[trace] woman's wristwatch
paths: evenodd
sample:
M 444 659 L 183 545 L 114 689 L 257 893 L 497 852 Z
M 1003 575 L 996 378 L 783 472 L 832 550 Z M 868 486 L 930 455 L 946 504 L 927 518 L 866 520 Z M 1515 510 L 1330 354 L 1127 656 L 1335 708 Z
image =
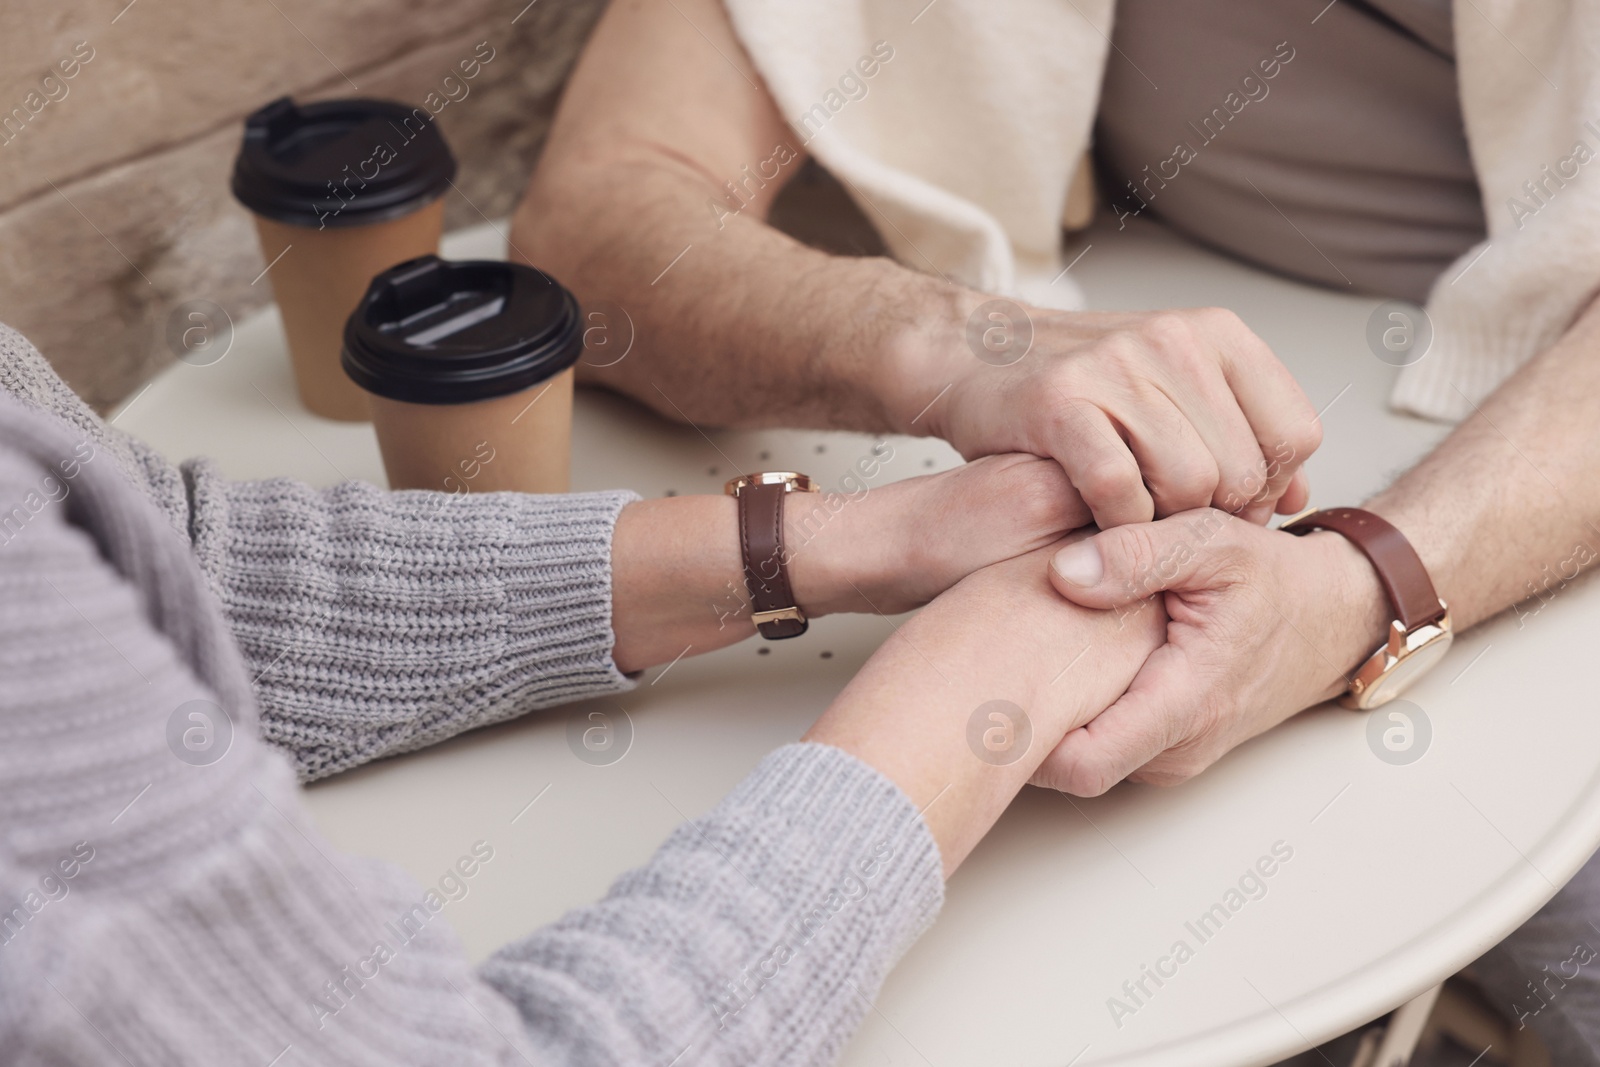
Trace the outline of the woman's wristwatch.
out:
M 1438 597 L 1421 559 L 1401 532 L 1378 515 L 1355 507 L 1313 511 L 1293 518 L 1279 528 L 1297 536 L 1319 529 L 1339 533 L 1364 553 L 1375 568 L 1395 614 L 1385 642 L 1359 667 L 1340 703 L 1346 707 L 1361 710 L 1373 709 L 1395 698 L 1441 660 L 1454 638 L 1448 606 Z
M 807 617 L 795 601 L 787 571 L 788 556 L 784 543 L 784 499 L 792 492 L 817 492 L 817 487 L 805 474 L 783 471 L 743 475 L 726 482 L 725 492 L 738 500 L 740 538 L 745 580 L 752 602 L 752 619 L 762 637 L 770 640 L 790 638 L 804 634 L 808 627 Z

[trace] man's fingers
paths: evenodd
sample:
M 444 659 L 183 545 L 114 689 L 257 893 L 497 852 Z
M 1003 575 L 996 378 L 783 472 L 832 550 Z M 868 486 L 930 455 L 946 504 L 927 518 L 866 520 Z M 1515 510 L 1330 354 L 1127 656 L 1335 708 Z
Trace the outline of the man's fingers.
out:
M 1313 406 L 1291 374 L 1271 350 L 1231 312 L 1209 308 L 1210 326 L 1216 339 L 1223 373 L 1254 433 L 1266 465 L 1262 487 L 1254 497 L 1275 506 L 1300 467 L 1321 443 L 1321 426 Z
M 1220 476 L 1218 462 L 1213 450 L 1184 411 L 1164 395 L 1148 399 L 1138 410 L 1120 417 L 1128 433 L 1130 449 L 1141 467 L 1144 482 L 1153 499 L 1156 517 L 1161 517 L 1211 504 L 1217 491 Z
M 1212 495 L 1188 502 L 1182 507 L 1160 510 L 1161 498 L 1157 494 L 1158 514 L 1164 515 L 1194 507 L 1210 505 L 1238 515 L 1256 503 L 1264 487 L 1268 461 L 1218 361 L 1204 337 L 1190 329 L 1180 350 L 1169 346 L 1161 354 L 1158 370 L 1161 389 L 1201 439 L 1218 472 Z M 1203 345 L 1207 351 L 1195 351 Z
M 1095 404 L 1079 399 L 1056 397 L 1052 404 L 1048 431 L 1050 438 L 1044 451 L 1059 462 L 1094 517 L 1096 524 L 1105 528 L 1132 522 L 1146 522 L 1154 516 L 1154 503 L 1146 487 L 1140 467 L 1115 423 Z
M 1051 558 L 1048 578 L 1059 593 L 1076 604 L 1101 609 L 1120 607 L 1162 591 L 1205 588 L 1215 583 L 1220 572 L 1237 554 L 1232 525 L 1240 521 L 1213 508 L 1201 508 L 1153 522 L 1119 526 L 1064 547 Z
M 1296 471 L 1282 495 L 1275 503 L 1262 499 L 1255 502 L 1238 514 L 1240 518 L 1252 524 L 1265 526 L 1275 514 L 1291 515 L 1305 510 L 1310 500 L 1309 479 L 1303 467 Z
M 1128 691 L 1092 721 L 1069 732 L 1045 759 L 1031 781 L 1037 784 L 1082 797 L 1098 796 L 1182 740 L 1179 735 L 1185 671 L 1182 653 L 1169 643 L 1154 651 Z
M 1301 511 L 1308 507 L 1310 499 L 1309 479 L 1303 467 L 1295 472 L 1287 489 L 1277 504 L 1277 514 L 1292 515 Z

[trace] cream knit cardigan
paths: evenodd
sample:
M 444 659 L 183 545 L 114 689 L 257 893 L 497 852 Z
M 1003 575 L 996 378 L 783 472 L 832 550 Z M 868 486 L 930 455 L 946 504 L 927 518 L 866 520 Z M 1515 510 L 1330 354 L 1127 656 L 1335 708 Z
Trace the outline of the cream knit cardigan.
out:
M 1061 223 L 1067 190 L 1087 149 L 1109 41 L 1113 0 L 724 0 L 737 33 L 781 110 L 814 156 L 845 183 L 900 262 L 974 287 L 1062 308 L 1081 306 L 1082 294 L 1060 273 Z M 1600 0 L 1455 0 L 1456 57 L 1465 125 L 1488 221 L 1488 237 L 1439 276 L 1427 303 L 1435 334 L 1427 356 L 1401 373 L 1391 399 L 1396 408 L 1440 419 L 1462 419 L 1519 366 L 1559 337 L 1600 285 L 1600 172 L 1600 117 Z M 1308 15 L 1305 40 L 1318 32 Z

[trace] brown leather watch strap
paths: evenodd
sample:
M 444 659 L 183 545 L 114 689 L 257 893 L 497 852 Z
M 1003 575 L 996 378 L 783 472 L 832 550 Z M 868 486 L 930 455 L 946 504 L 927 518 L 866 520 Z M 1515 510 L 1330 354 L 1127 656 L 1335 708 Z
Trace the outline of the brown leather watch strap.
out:
M 796 603 L 789 581 L 783 531 L 784 500 L 790 490 L 787 483 L 751 480 L 738 486 L 735 495 L 738 501 L 740 534 L 746 584 L 752 600 L 752 617 L 761 635 L 768 639 L 781 639 L 799 636 L 807 631 L 808 622 Z
M 1318 528 L 1341 534 L 1365 554 L 1374 567 L 1400 622 L 1408 633 L 1425 624 L 1438 621 L 1446 611 L 1419 556 L 1401 532 L 1378 515 L 1358 508 L 1338 508 L 1313 512 L 1280 528 L 1299 536 Z

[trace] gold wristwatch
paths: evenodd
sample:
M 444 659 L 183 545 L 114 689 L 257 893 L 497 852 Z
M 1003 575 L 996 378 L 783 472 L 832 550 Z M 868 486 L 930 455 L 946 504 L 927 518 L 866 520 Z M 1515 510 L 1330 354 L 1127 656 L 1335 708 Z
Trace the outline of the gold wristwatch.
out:
M 1319 529 L 1339 533 L 1364 553 L 1374 567 L 1395 613 L 1385 641 L 1357 670 L 1340 704 L 1359 711 L 1375 708 L 1397 697 L 1442 659 L 1454 639 L 1448 606 L 1438 596 L 1421 559 L 1401 532 L 1378 515 L 1355 507 L 1313 511 L 1294 517 L 1279 528 L 1297 536 Z

